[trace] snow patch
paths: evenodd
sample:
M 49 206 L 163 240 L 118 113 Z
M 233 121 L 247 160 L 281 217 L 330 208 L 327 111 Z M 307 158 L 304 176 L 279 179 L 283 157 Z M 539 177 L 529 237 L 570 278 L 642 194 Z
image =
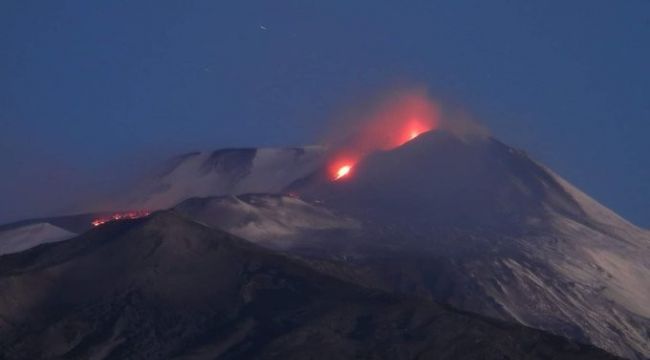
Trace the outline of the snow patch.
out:
M 0 255 L 15 253 L 29 249 L 42 244 L 67 240 L 78 235 L 63 229 L 55 226 L 49 223 L 36 223 L 5 231 L 0 232 Z
M 192 201 L 180 204 L 176 209 L 182 213 L 187 213 L 192 218 L 204 223 L 224 230 L 248 240 L 263 245 L 273 245 L 284 248 L 305 240 L 305 234 L 312 234 L 318 232 L 336 230 L 352 230 L 360 228 L 360 224 L 355 220 L 337 215 L 327 209 L 306 202 L 300 199 L 286 196 L 264 195 L 245 195 L 245 196 L 217 198 L 210 199 L 199 207 L 195 208 L 190 205 Z
M 121 208 L 144 208 L 152 210 L 171 207 L 186 199 L 201 197 L 238 195 L 248 193 L 279 193 L 293 182 L 307 176 L 318 169 L 324 159 L 325 149 L 317 146 L 299 148 L 273 148 L 224 150 L 215 152 L 202 152 L 186 158 L 171 171 L 161 177 L 150 179 L 140 188 L 135 191 L 133 197 Z
M 548 168 L 544 167 L 547 172 L 552 175 L 557 182 L 570 194 L 588 216 L 593 220 L 604 226 L 618 237 L 625 239 L 634 238 L 643 238 L 646 242 L 650 243 L 650 231 L 640 228 L 629 222 L 608 208 L 601 204 Z
M 641 263 L 623 257 L 615 253 L 605 250 L 593 249 L 588 251 L 595 264 L 603 270 L 606 274 L 606 286 L 603 290 L 605 296 L 610 299 L 622 305 L 629 310 L 639 315 L 650 318 L 650 270 Z

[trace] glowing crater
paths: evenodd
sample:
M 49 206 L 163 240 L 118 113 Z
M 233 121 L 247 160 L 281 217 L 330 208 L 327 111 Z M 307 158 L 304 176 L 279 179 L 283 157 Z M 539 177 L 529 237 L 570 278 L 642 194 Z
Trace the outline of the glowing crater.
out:
M 338 169 L 334 178 L 334 180 L 338 180 L 349 175 L 352 168 L 352 166 L 350 165 L 343 165 Z

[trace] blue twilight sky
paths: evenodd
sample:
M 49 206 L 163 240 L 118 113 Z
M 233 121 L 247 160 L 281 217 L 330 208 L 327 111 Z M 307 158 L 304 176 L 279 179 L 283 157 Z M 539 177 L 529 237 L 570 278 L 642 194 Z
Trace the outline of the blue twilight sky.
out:
M 521 1 L 511 0 L 382 1 L 378 0 L 306 1 L 206 1 L 172 0 L 61 1 L 3 0 L 0 9 L 0 223 L 22 217 L 45 214 L 68 207 L 72 199 L 108 187 L 144 161 L 187 150 L 230 146 L 293 145 L 315 142 L 330 117 L 342 106 L 399 82 L 426 86 L 433 94 L 468 109 L 505 142 L 523 148 L 599 200 L 639 225 L 650 227 L 650 1 L 644 0 Z

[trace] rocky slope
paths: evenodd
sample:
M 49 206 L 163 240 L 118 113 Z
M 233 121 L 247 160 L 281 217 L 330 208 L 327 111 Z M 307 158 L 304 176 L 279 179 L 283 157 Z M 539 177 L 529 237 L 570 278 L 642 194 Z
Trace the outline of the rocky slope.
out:
M 489 137 L 461 138 L 449 133 L 439 131 L 423 135 L 397 149 L 376 153 L 356 165 L 351 176 L 334 182 L 325 169 L 293 183 L 286 191 L 299 199 L 262 195 L 250 195 L 246 197 L 192 200 L 180 205 L 177 210 L 208 225 L 227 229 L 261 245 L 307 257 L 332 274 L 361 284 L 399 292 L 415 293 L 471 311 L 543 329 L 602 347 L 623 356 L 640 359 L 650 357 L 650 256 L 650 233 L 627 222 L 521 152 Z M 324 214 L 322 220 L 329 224 L 357 223 L 358 227 L 334 226 L 328 229 L 299 225 L 308 214 Z M 250 231 L 277 227 L 288 235 L 281 247 L 272 231 Z M 339 265 L 330 266 L 343 261 L 348 266 L 344 272 Z M 305 210 L 300 212 L 294 203 L 299 202 Z
M 228 195 L 184 200 L 175 211 L 201 223 L 230 232 L 265 247 L 303 257 L 322 272 L 367 287 L 422 296 L 480 314 L 541 329 L 584 342 L 588 342 L 625 357 L 641 359 L 650 357 L 650 246 L 650 233 L 629 223 L 520 151 L 489 137 L 461 137 L 441 131 L 424 134 L 393 150 L 376 152 L 355 165 L 350 177 L 334 182 L 328 172 L 323 148 L 264 150 L 244 149 L 191 154 L 179 158 L 160 176 L 151 181 L 137 204 L 159 206 L 194 196 Z M 73 232 L 85 231 L 89 226 L 89 216 L 48 219 L 51 224 Z M 265 194 L 238 195 L 244 192 L 269 192 Z
M 426 272 L 418 272 L 415 282 L 430 290 L 434 298 L 474 311 L 514 321 L 592 343 L 621 355 L 634 358 L 650 358 L 650 253 L 650 233 L 627 222 L 521 152 L 490 138 L 463 139 L 444 132 L 426 134 L 395 150 L 376 154 L 357 166 L 354 177 L 340 182 L 331 182 L 318 175 L 296 187 L 301 196 L 363 221 L 367 224 L 369 237 L 392 248 L 441 259 L 450 278 L 441 279 Z
M 49 244 L 0 258 L 0 352 L 5 359 L 37 359 L 41 358 L 92 359 L 140 358 L 155 359 L 251 358 L 266 359 L 340 358 L 535 359 L 608 359 L 613 357 L 600 350 L 520 326 L 487 319 L 422 300 L 405 298 L 359 287 L 316 272 L 301 262 L 263 249 L 227 234 L 186 220 L 171 212 L 163 212 L 144 219 L 119 221 L 101 226 L 80 237 L 68 241 Z

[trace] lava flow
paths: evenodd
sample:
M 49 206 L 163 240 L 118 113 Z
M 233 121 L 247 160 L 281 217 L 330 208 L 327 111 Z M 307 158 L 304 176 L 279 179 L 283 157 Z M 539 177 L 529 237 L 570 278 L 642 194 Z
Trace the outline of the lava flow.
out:
M 109 222 L 114 221 L 126 219 L 135 219 L 144 217 L 148 216 L 151 212 L 144 210 L 139 210 L 137 211 L 121 212 L 115 213 L 109 216 L 106 216 L 95 219 L 91 222 L 92 226 L 96 227 Z

